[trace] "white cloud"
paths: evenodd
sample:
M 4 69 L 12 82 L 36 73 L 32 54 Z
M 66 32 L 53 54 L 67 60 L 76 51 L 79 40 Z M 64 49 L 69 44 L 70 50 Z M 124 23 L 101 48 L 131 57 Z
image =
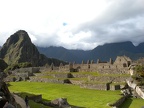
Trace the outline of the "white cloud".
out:
M 0 38 L 1 36 L 0 45 L 1 45 L 5 42 L 8 37 L 15 32 L 20 29 L 26 30 L 29 34 L 34 44 L 41 46 L 51 46 L 49 45 L 58 46 L 62 46 L 66 48 L 83 49 L 91 49 L 101 44 L 113 42 L 125 41 L 129 40 L 136 44 L 140 43 L 143 39 L 144 31 L 143 33 L 144 25 L 144 0 L 0 0 Z M 136 38 L 138 39 L 133 39 Z

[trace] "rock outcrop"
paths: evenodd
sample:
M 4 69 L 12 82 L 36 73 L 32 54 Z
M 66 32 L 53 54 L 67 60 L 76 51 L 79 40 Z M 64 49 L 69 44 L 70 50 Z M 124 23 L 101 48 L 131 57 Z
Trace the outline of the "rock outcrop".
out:
M 53 99 L 50 103 L 50 106 L 54 107 L 63 108 L 71 108 L 71 107 L 67 101 L 67 99 L 65 98 L 59 98 L 54 100 Z
M 32 63 L 33 66 L 42 66 L 46 64 L 52 65 L 51 64 L 53 63 L 54 65 L 58 65 L 62 62 L 63 63 L 65 62 L 55 59 L 51 58 L 47 58 L 46 56 L 39 53 L 39 52 L 33 43 L 32 43 L 30 38 L 27 32 L 23 30 L 20 30 L 18 31 L 9 37 L 6 42 L 3 46 L 0 51 L 0 58 L 1 58 L 9 65 L 10 65 L 23 62 L 28 62 Z
M 10 92 L 5 82 L 1 81 L 0 82 L 0 108 L 4 108 L 3 107 L 7 101 L 8 102 L 10 102 L 8 103 L 16 107 L 17 105 L 17 104 L 14 98 Z

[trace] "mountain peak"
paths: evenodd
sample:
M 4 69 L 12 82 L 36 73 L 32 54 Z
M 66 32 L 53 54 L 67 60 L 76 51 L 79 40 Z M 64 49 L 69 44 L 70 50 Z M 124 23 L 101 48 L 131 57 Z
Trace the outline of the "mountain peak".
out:
M 46 63 L 51 64 L 53 62 L 55 62 L 55 60 L 51 60 L 47 58 L 43 55 L 39 53 L 39 52 L 33 43 L 32 43 L 30 38 L 27 32 L 23 30 L 20 30 L 18 31 L 9 37 L 3 46 L 0 51 L 0 58 L 2 58 L 8 65 L 24 62 L 28 62 L 32 63 L 33 66 L 42 66 L 46 64 Z M 61 62 L 57 60 L 58 62 L 55 63 Z
M 6 63 L 9 64 L 13 64 L 21 62 L 31 62 L 31 57 L 34 56 L 35 53 L 38 57 L 39 53 L 35 47 L 32 43 L 30 38 L 27 32 L 23 30 L 20 30 L 10 36 L 7 40 L 3 46 L 0 51 L 0 57 L 5 60 Z
M 20 30 L 18 31 L 12 35 L 8 38 L 6 43 L 9 45 L 10 44 L 15 44 L 19 41 L 23 42 L 22 41 L 32 42 L 31 41 L 30 37 L 29 37 L 27 32 L 23 30 Z M 19 42 L 19 43 L 20 43 L 20 42 Z

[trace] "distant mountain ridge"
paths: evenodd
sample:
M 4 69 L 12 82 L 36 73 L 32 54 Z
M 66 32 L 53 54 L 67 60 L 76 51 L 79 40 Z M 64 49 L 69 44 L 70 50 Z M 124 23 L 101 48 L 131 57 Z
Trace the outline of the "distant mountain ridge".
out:
M 60 65 L 60 63 L 66 63 L 57 59 L 52 58 L 48 58 L 44 55 L 39 53 L 39 52 L 34 44 L 32 43 L 30 38 L 27 32 L 23 30 L 20 30 L 18 31 L 9 37 L 0 50 L 0 58 L 1 58 L 9 65 L 10 65 L 23 62 L 28 62 L 32 63 L 33 66 L 42 66 L 46 64 L 52 65 L 51 64 L 53 63 L 55 65 Z
M 138 44 L 138 46 L 134 46 L 132 42 L 128 41 L 127 42 L 113 43 L 111 43 L 100 46 L 97 47 L 91 51 L 91 57 L 95 56 L 97 58 L 104 60 L 108 60 L 110 58 L 114 59 L 117 57 L 115 56 L 120 56 L 124 55 L 128 56 L 132 59 L 134 60 L 139 58 L 140 57 L 144 57 L 144 51 L 141 50 L 139 46 Z M 141 45 L 141 49 L 143 47 L 144 49 L 144 45 L 142 47 Z
M 128 41 L 127 42 L 111 43 L 106 44 L 98 46 L 92 50 L 87 51 L 79 50 L 69 50 L 62 47 L 49 47 L 45 48 L 41 47 L 38 47 L 39 52 L 46 55 L 48 57 L 52 57 L 63 60 L 71 62 L 75 62 L 80 63 L 83 61 L 87 62 L 87 60 L 92 60 L 97 61 L 97 59 L 99 59 L 103 61 L 108 61 L 111 57 L 114 61 L 117 56 L 121 56 L 125 55 L 129 57 L 133 60 L 135 60 L 141 57 L 144 57 L 144 43 L 140 43 L 138 46 L 134 46 L 132 42 Z
M 98 46 L 97 47 L 93 49 L 88 51 L 80 50 L 69 50 L 65 48 L 61 47 L 45 47 L 47 48 L 41 47 L 36 47 L 31 41 L 31 40 L 26 31 L 22 30 L 17 31 L 17 32 L 10 36 L 2 47 L 0 47 L 0 58 L 1 58 L 8 64 L 12 64 L 22 62 L 30 62 L 35 66 L 41 66 L 47 63 L 48 64 L 55 63 L 53 64 L 58 65 L 62 62 L 63 64 L 67 63 L 63 61 L 81 63 L 83 60 L 85 63 L 89 60 L 94 60 L 96 63 L 97 59 L 99 59 L 103 61 L 109 61 L 109 60 L 111 57 L 114 61 L 117 56 L 121 56 L 125 55 L 129 57 L 133 60 L 135 60 L 141 57 L 144 57 L 144 42 L 139 44 L 138 46 L 134 46 L 132 42 L 128 41 L 127 42 L 111 43 L 106 44 Z
M 37 47 L 40 53 L 41 53 L 47 56 L 48 57 L 56 58 L 62 60 L 70 62 L 74 62 L 75 61 L 79 63 L 83 60 L 81 59 L 85 60 L 89 59 L 85 57 L 88 57 L 89 51 L 77 50 L 69 50 L 65 48 L 61 47 L 57 47 L 51 46 L 49 47 L 45 47 L 47 48 L 41 47 Z

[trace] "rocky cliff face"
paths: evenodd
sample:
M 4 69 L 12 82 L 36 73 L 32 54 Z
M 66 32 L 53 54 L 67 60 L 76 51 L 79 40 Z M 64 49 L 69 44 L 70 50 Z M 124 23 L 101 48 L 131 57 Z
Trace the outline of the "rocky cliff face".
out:
M 46 64 L 46 63 L 50 65 L 52 64 L 50 63 L 54 63 L 55 65 L 59 65 L 62 61 L 54 59 L 47 58 L 47 57 L 39 53 L 39 52 L 33 43 L 32 43 L 30 38 L 27 32 L 23 30 L 20 30 L 18 31 L 9 37 L 6 42 L 3 46 L 0 51 L 0 58 L 1 58 L 9 65 L 10 65 L 23 62 L 31 62 L 33 66 L 42 66 Z
M 0 72 L 7 68 L 8 64 L 7 66 L 7 62 L 6 64 L 5 61 L 0 58 Z

